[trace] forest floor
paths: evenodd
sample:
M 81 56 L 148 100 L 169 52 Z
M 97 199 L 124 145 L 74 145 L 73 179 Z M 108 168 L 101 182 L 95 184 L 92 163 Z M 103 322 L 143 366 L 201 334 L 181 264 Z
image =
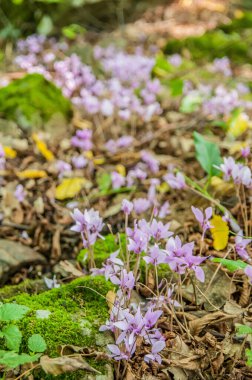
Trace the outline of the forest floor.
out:
M 251 343 L 252 325 L 251 279 L 252 275 L 251 258 L 252 215 L 251 198 L 252 85 L 250 60 L 252 15 L 241 10 L 230 9 L 228 2 L 207 1 L 177 2 L 147 11 L 139 20 L 110 33 L 77 35 L 74 41 L 32 36 L 19 42 L 13 51 L 6 49 L 6 60 L 2 67 L 0 95 L 0 208 L 1 214 L 0 237 L 0 299 L 4 302 L 27 306 L 31 311 L 17 323 L 25 341 L 16 348 L 6 338 L 6 320 L 0 306 L 3 348 L 0 352 L 0 369 L 5 379 L 48 379 L 55 374 L 60 379 L 166 379 L 250 379 L 252 359 Z M 118 302 L 135 317 L 138 309 L 143 319 L 148 309 L 163 311 L 147 334 L 161 334 L 158 343 L 165 342 L 162 350 L 153 351 L 156 342 L 136 331 L 130 353 L 126 340 L 112 344 L 119 334 L 119 324 L 109 333 L 99 332 L 99 326 L 114 316 L 113 309 Z M 4 362 L 6 351 L 31 354 L 27 337 L 29 333 L 41 334 L 48 348 L 35 364 Z M 122 271 L 108 260 L 109 256 L 118 249 L 120 262 L 127 262 L 125 269 L 134 273 L 134 285 L 129 289 L 122 287 Z M 90 214 L 82 240 L 79 233 L 70 229 L 75 222 L 84 228 L 76 209 L 82 212 L 94 208 L 100 216 Z M 94 252 L 95 267 L 101 268 L 106 261 L 112 284 L 101 277 L 89 276 Z M 118 359 L 117 349 L 128 357 L 113 361 L 108 355 L 107 344 L 111 346 L 112 356 Z M 133 208 L 130 215 L 122 211 L 122 204 L 126 199 Z M 46 312 L 46 317 L 36 317 L 38 311 Z M 125 292 L 121 299 L 117 286 Z

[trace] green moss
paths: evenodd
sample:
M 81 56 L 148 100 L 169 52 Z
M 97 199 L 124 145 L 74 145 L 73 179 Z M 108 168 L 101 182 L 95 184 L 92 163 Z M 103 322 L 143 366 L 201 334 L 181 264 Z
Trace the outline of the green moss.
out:
M 36 293 L 36 294 L 46 290 L 47 289 L 45 284 L 43 280 L 30 280 L 28 279 L 17 285 L 7 285 L 0 289 L 0 301 L 4 300 L 5 299 L 10 298 L 23 293 L 27 293 L 32 294 Z
M 49 121 L 54 114 L 61 114 L 64 118 L 68 119 L 71 112 L 71 106 L 69 101 L 62 95 L 61 90 L 52 83 L 46 80 L 42 75 L 36 74 L 29 74 L 22 78 L 14 81 L 7 86 L 0 89 L 0 113 L 2 118 L 4 118 L 15 121 L 23 127 L 29 127 L 33 126 L 42 127 L 44 123 Z
M 73 345 L 83 347 L 93 347 L 100 350 L 104 349 L 107 342 L 106 340 L 100 345 L 101 340 L 99 330 L 100 325 L 105 322 L 108 316 L 108 307 L 105 297 L 107 292 L 114 287 L 102 277 L 93 277 L 87 276 L 78 279 L 57 289 L 53 289 L 37 295 L 21 294 L 4 301 L 13 302 L 27 306 L 31 309 L 22 320 L 18 321 L 18 325 L 23 334 L 22 352 L 28 352 L 27 342 L 29 337 L 33 334 L 41 334 L 45 340 L 48 348 L 46 354 L 51 357 L 55 357 L 59 356 L 59 350 L 62 345 Z M 36 310 L 49 310 L 51 313 L 49 317 L 45 319 L 36 318 Z M 58 376 L 57 379 L 79 379 L 83 378 L 77 372 L 71 375 Z M 98 362 L 93 360 L 92 365 L 104 374 L 104 363 Z M 49 379 L 53 378 L 39 373 L 35 377 L 36 380 L 42 378 Z M 83 372 L 79 371 L 83 375 Z
M 250 46 L 252 45 L 252 33 L 246 36 L 246 39 L 240 35 L 236 33 L 227 34 L 220 30 L 213 31 L 207 32 L 202 36 L 198 37 L 190 37 L 183 40 L 175 40 L 168 42 L 165 51 L 167 54 L 180 53 L 185 49 L 190 52 L 191 58 L 201 60 L 207 60 L 212 59 L 218 57 L 228 56 L 234 61 L 240 62 L 244 62 L 251 58 Z
M 109 255 L 117 250 L 121 247 L 123 252 L 125 252 L 126 242 L 125 234 L 121 233 L 119 236 L 110 234 L 104 237 L 106 238 L 102 239 L 98 239 L 94 246 L 94 256 L 96 265 L 98 268 L 102 267 L 102 263 L 107 259 Z M 81 263 L 83 263 L 84 258 L 87 253 L 87 249 L 82 249 L 84 250 L 81 250 L 77 258 L 77 260 Z

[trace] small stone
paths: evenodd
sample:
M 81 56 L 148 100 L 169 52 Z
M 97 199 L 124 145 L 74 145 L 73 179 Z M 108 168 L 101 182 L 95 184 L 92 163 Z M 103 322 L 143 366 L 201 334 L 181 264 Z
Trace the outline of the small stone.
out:
M 45 258 L 41 255 L 30 248 L 20 243 L 7 240 L 3 239 L 0 239 L 0 284 L 4 284 L 7 280 L 9 276 L 13 274 L 23 267 L 28 265 L 41 263 L 45 262 Z

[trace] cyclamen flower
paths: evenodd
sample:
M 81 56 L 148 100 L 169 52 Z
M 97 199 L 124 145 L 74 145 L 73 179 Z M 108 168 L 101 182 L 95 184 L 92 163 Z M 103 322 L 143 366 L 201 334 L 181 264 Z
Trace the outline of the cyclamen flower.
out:
M 170 205 L 168 201 L 166 201 L 161 207 L 158 214 L 158 217 L 161 219 L 165 218 L 165 217 L 171 213 L 170 209 Z
M 153 247 L 150 247 L 148 256 L 144 256 L 143 259 L 147 264 L 151 264 L 150 263 L 156 266 L 157 265 L 165 263 L 166 255 L 164 251 L 165 250 L 160 249 L 156 243 Z
M 126 352 L 122 350 L 120 350 L 119 346 L 114 344 L 108 344 L 107 346 L 108 348 L 111 352 L 111 357 L 117 361 L 124 360 L 128 360 L 131 356 L 131 349 L 127 350 Z
M 83 214 L 79 209 L 76 208 L 71 215 L 76 224 L 70 230 L 81 233 L 83 241 L 84 248 L 87 248 L 93 245 L 96 241 L 98 237 L 101 237 L 100 232 L 104 225 L 99 215 L 99 212 L 92 209 L 88 210 L 86 209 Z
M 212 228 L 211 224 L 210 224 L 209 220 L 212 216 L 213 212 L 212 207 L 208 207 L 205 211 L 205 217 L 201 210 L 192 206 L 191 208 L 194 215 L 197 220 L 202 228 L 203 231 L 202 236 L 202 241 L 204 238 L 205 234 L 208 229 Z
M 138 215 L 146 211 L 150 208 L 151 204 L 149 200 L 144 198 L 139 198 L 134 200 L 133 199 L 134 210 Z
M 5 156 L 5 152 L 3 147 L 0 143 L 0 158 L 6 157 Z
M 250 149 L 248 146 L 241 149 L 241 154 L 243 158 L 247 158 L 250 154 Z
M 230 178 L 232 178 L 235 184 L 242 184 L 250 189 L 252 185 L 252 176 L 251 171 L 249 167 L 244 165 L 241 163 L 236 163 L 232 157 L 227 157 L 229 158 L 224 158 L 224 163 L 219 166 L 220 167 L 215 166 L 224 173 L 224 180 L 230 180 Z
M 23 202 L 25 198 L 25 193 L 23 185 L 20 184 L 18 185 L 17 186 L 14 194 L 16 198 L 19 202 Z
M 149 169 L 152 173 L 157 173 L 159 170 L 159 164 L 158 160 L 153 157 L 150 153 L 146 151 L 142 151 L 141 154 L 141 158 L 147 165 Z
M 84 150 L 85 151 L 91 150 L 93 146 L 93 144 L 91 140 L 92 138 L 92 130 L 88 129 L 84 129 L 82 130 L 77 130 L 76 134 L 73 138 L 72 136 L 71 142 L 72 146 L 77 147 Z
M 232 75 L 232 73 L 230 65 L 230 61 L 228 57 L 221 57 L 223 58 L 218 58 L 214 59 L 213 64 L 213 71 L 215 72 L 219 72 L 223 74 L 224 76 L 228 77 Z
M 72 170 L 72 168 L 70 164 L 62 160 L 58 160 L 56 163 L 56 169 L 58 170 L 59 174 L 59 178 L 63 177 L 65 173 L 70 173 Z
M 110 279 L 114 276 L 120 276 L 121 271 L 124 265 L 123 261 L 117 257 L 119 253 L 119 250 L 115 251 L 117 252 L 112 253 L 106 261 L 102 264 L 102 268 L 98 269 L 99 268 L 92 268 L 91 271 L 93 276 L 100 275 L 104 275 L 106 279 L 106 280 Z
M 128 215 L 132 212 L 133 208 L 134 207 L 132 202 L 128 201 L 127 199 L 123 199 L 121 209 L 126 215 Z
M 153 219 L 150 225 L 150 236 L 151 236 L 157 241 L 161 240 L 162 239 L 166 239 L 173 235 L 173 232 L 169 231 L 170 223 L 164 224 L 160 221 L 158 221 L 155 219 Z
M 229 181 L 231 177 L 234 170 L 235 168 L 236 170 L 236 165 L 235 160 L 231 157 L 224 157 L 223 161 L 225 162 L 218 167 L 217 166 L 215 167 L 224 173 L 224 180 Z
M 5 168 L 6 161 L 5 158 L 5 153 L 3 148 L 1 144 L 0 145 L 0 170 L 4 170 Z
M 151 178 L 151 182 L 148 192 L 148 200 L 154 205 L 156 205 L 158 203 L 156 197 L 156 187 L 160 184 L 160 180 L 158 179 L 153 178 L 152 180 Z
M 252 284 L 252 267 L 251 265 L 247 265 L 245 269 L 244 268 L 244 273 L 248 276 L 250 284 Z
M 126 291 L 132 290 L 134 288 L 135 284 L 135 280 L 133 272 L 129 271 L 131 272 L 127 273 L 126 269 L 124 269 L 120 272 L 119 276 L 114 275 L 110 277 L 110 280 L 113 284 L 118 285 L 120 286 L 121 290 Z
M 243 236 L 239 235 L 236 235 L 235 240 L 235 249 L 237 253 L 237 254 L 245 260 L 251 261 L 251 259 L 247 251 L 246 247 L 251 243 L 252 239 L 244 239 Z
M 151 354 L 148 354 L 144 356 L 144 362 L 145 360 L 148 364 L 151 361 L 155 361 L 161 364 L 162 360 L 161 356 L 158 353 L 164 349 L 166 345 L 164 341 L 156 341 L 152 346 L 151 350 Z
M 176 53 L 176 54 L 171 55 L 168 59 L 169 63 L 175 67 L 179 67 L 182 63 L 182 59 L 181 55 Z
M 202 262 L 206 260 L 206 258 L 193 255 L 194 242 L 188 243 L 182 245 L 181 239 L 177 235 L 175 238 L 171 237 L 166 244 L 166 248 L 167 256 L 165 261 L 169 264 L 170 268 L 174 271 L 180 274 L 184 274 L 187 268 L 194 271 L 196 276 L 199 281 L 204 282 L 204 271 L 199 266 Z
M 80 169 L 85 168 L 87 166 L 88 162 L 88 160 L 84 157 L 80 155 L 79 156 L 75 156 L 72 158 L 72 162 L 75 167 L 75 168 Z
M 132 251 L 136 254 L 140 254 L 141 252 L 146 251 L 149 240 L 149 237 L 147 233 L 138 228 L 137 224 L 135 223 L 134 229 L 128 228 L 127 228 L 126 232 L 129 239 L 128 248 L 129 251 Z
M 175 174 L 174 173 L 170 173 L 166 174 L 163 178 L 168 184 L 171 188 L 176 189 L 185 189 L 186 187 L 185 179 L 183 174 L 179 172 Z
M 112 185 L 113 189 L 117 189 L 122 187 L 123 185 L 124 187 L 125 181 L 125 177 L 118 173 L 119 172 L 113 171 L 111 174 Z

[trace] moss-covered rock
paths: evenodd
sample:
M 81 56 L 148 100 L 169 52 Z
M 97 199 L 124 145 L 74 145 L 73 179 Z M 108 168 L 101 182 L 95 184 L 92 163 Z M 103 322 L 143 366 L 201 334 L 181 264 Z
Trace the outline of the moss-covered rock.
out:
M 30 310 L 24 318 L 18 321 L 18 325 L 23 335 L 22 352 L 28 352 L 27 343 L 29 337 L 33 334 L 40 334 L 45 340 L 48 346 L 46 353 L 49 357 L 55 357 L 59 356 L 60 348 L 65 345 L 72 345 L 82 347 L 88 347 L 100 351 L 104 350 L 107 343 L 111 342 L 112 338 L 109 334 L 99 333 L 99 326 L 104 323 L 108 317 L 108 308 L 105 297 L 108 291 L 114 287 L 102 277 L 95 277 L 85 276 L 59 288 L 50 290 L 36 295 L 32 295 L 25 293 L 17 295 L 5 301 L 8 302 L 15 302 L 19 304 L 28 306 Z M 89 364 L 101 372 L 102 375 L 93 375 L 80 371 L 70 374 L 62 375 L 55 377 L 43 374 L 40 370 L 34 373 L 34 379 L 89 379 L 109 379 L 107 371 L 111 372 L 111 368 L 106 361 L 90 359 Z M 46 318 L 39 318 L 36 310 L 45 310 L 50 311 L 50 315 Z
M 57 115 L 62 119 L 67 120 L 71 113 L 71 106 L 70 101 L 63 96 L 60 89 L 58 88 L 52 83 L 48 81 L 40 74 L 29 74 L 22 78 L 14 81 L 7 86 L 0 89 L 0 114 L 2 118 L 15 121 L 23 128 L 41 128 L 44 124 L 52 119 Z
M 44 281 L 40 279 L 34 280 L 26 279 L 26 280 L 17 285 L 7 285 L 1 288 L 0 289 L 0 301 L 19 295 L 23 293 L 33 294 L 37 294 L 47 290 L 47 289 L 46 285 Z

